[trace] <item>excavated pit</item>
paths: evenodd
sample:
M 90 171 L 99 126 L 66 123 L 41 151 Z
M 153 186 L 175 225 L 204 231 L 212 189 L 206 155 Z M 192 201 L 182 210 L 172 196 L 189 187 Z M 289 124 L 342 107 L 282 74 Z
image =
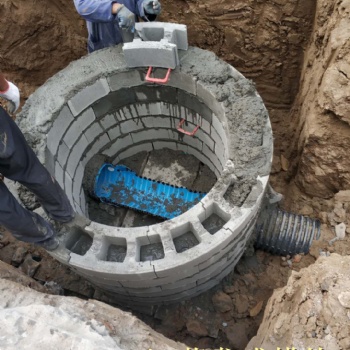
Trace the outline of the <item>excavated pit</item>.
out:
M 219 59 L 212 53 L 196 48 L 180 53 L 180 65 L 174 70 L 167 85 L 145 83 L 145 69 L 128 69 L 120 47 L 99 51 L 74 62 L 48 81 L 29 98 L 21 115 L 21 127 L 37 141 L 34 146 L 38 155 L 62 186 L 76 211 L 89 219 L 86 193 L 82 185 L 84 176 L 93 178 L 91 169 L 86 173 L 89 162 L 97 157 L 108 159 L 114 164 L 129 160 L 141 152 L 155 153 L 177 152 L 189 156 L 214 174 L 217 180 L 200 203 L 176 218 L 158 223 L 149 223 L 136 227 L 124 227 L 102 224 L 93 220 L 74 228 L 61 238 L 61 247 L 51 255 L 120 301 L 136 304 L 156 304 L 176 302 L 199 294 L 215 285 L 232 270 L 243 253 L 253 230 L 267 185 L 272 159 L 272 133 L 267 111 L 253 84 L 232 67 Z M 177 126 L 184 117 L 187 129 L 192 130 L 199 124 L 199 131 L 192 137 L 178 131 Z

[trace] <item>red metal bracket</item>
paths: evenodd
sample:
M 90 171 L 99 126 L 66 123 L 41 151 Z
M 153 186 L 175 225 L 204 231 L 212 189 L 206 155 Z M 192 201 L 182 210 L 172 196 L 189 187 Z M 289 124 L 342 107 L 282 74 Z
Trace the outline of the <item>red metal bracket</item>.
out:
M 192 132 L 187 131 L 182 128 L 182 126 L 186 120 L 183 118 L 178 125 L 177 128 L 178 131 L 185 134 L 189 136 L 194 136 L 195 134 L 198 130 L 200 126 L 198 125 L 196 126 Z
M 152 72 L 152 67 L 149 67 L 145 79 L 148 82 L 156 83 L 161 84 L 166 84 L 168 81 L 170 76 L 171 68 L 169 68 L 167 72 L 165 77 L 163 79 L 159 78 L 154 78 L 150 77 L 150 76 Z

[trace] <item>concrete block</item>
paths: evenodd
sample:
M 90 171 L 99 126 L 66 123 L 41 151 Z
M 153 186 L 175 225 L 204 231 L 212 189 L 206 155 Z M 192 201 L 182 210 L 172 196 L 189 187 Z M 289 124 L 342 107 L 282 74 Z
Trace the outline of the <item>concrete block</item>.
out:
M 224 247 L 211 257 L 206 261 L 200 264 L 199 265 L 199 270 L 201 271 L 215 264 L 225 256 L 227 257 L 227 259 L 241 251 L 240 246 L 242 244 L 244 245 L 246 241 L 246 236 L 241 232 L 236 236 L 232 235 L 233 239 Z
M 142 103 L 160 102 L 173 104 L 177 104 L 177 91 L 175 88 L 168 86 L 162 86 L 156 85 L 158 86 L 143 86 L 135 87 L 134 90 L 138 101 Z
M 100 136 L 104 131 L 98 122 L 94 122 L 84 133 L 85 136 L 89 143 L 95 142 L 93 141 Z
M 80 205 L 76 202 L 74 200 L 73 204 L 73 208 L 77 214 L 78 213 L 80 215 L 84 215 L 84 213 L 81 209 Z
M 73 124 L 71 125 L 67 131 L 67 132 L 64 137 L 63 140 L 69 148 L 72 148 L 75 143 L 78 139 L 81 134 L 95 121 L 95 115 L 92 109 L 91 108 L 87 110 L 84 113 L 77 117 Z
M 242 252 L 232 260 L 228 266 L 224 269 L 214 278 L 217 282 L 218 283 L 220 283 L 224 277 L 226 277 L 229 273 L 233 271 L 234 268 L 241 258 L 243 254 L 243 252 Z
M 177 148 L 177 144 L 176 142 L 162 141 L 154 141 L 153 144 L 153 148 L 156 150 L 168 148 L 167 149 L 175 150 L 176 152 Z
M 159 41 L 165 38 L 171 43 L 176 44 L 177 49 L 184 50 L 188 50 L 187 26 L 182 24 L 162 22 L 136 22 L 135 25 L 135 29 L 138 35 L 142 40 L 147 41 Z
M 187 93 L 181 90 L 178 90 L 178 102 L 180 105 L 185 107 L 198 113 L 202 118 L 207 120 L 210 124 L 212 120 L 212 111 L 203 103 L 199 100 L 197 96 L 190 94 Z
M 144 127 L 139 118 L 134 118 L 136 119 L 130 119 L 120 123 L 121 133 L 124 134 L 132 133 L 138 130 L 140 130 L 144 128 Z
M 76 202 L 80 204 L 80 195 L 82 188 L 82 182 L 84 174 L 84 168 L 81 162 L 79 162 L 75 175 L 73 179 L 73 198 Z
M 215 142 L 215 153 L 219 155 L 219 154 L 223 157 L 227 155 L 228 147 L 228 141 L 225 137 L 223 138 L 218 134 L 214 128 L 212 128 L 211 131 L 211 136 Z
M 69 126 L 74 120 L 73 116 L 70 110 L 67 105 L 64 105 L 61 111 L 57 117 L 54 121 L 52 126 L 47 136 L 47 147 L 54 156 L 57 154 L 58 146 L 63 136 L 67 130 Z
M 198 275 L 196 277 L 197 285 L 200 285 L 209 279 L 212 279 L 212 276 L 215 276 L 227 266 L 227 258 L 226 256 L 224 257 L 214 264 L 205 269 L 200 271 Z
M 228 130 L 226 118 L 224 120 L 220 119 L 215 115 L 213 115 L 212 122 L 212 126 L 217 132 L 220 135 L 221 139 L 226 141 L 227 139 L 227 135 L 225 131 L 226 130 Z
M 215 166 L 217 170 L 221 173 L 224 165 L 222 165 L 219 159 L 216 154 L 217 153 L 213 153 L 206 145 L 203 145 L 203 152 L 211 161 Z
M 220 135 L 215 128 L 211 127 L 211 131 L 210 134 L 212 138 L 216 143 L 221 142 L 221 143 L 226 142 L 227 142 L 226 136 L 227 135 L 223 134 Z
M 71 204 L 73 205 L 72 187 L 73 182 L 72 179 L 67 172 L 65 172 L 64 181 L 64 190 Z
M 185 118 L 183 119 L 189 120 L 193 120 L 193 115 L 197 115 L 196 114 L 194 111 L 187 108 L 183 106 L 179 105 L 178 108 L 178 117 L 182 119 Z
M 57 160 L 64 169 L 66 167 L 66 163 L 71 150 L 68 147 L 65 142 L 62 142 L 59 146 L 57 156 Z
M 101 99 L 96 103 L 92 107 L 97 119 L 107 114 L 114 112 L 119 109 L 126 105 L 132 104 L 136 102 L 136 97 L 132 89 L 121 89 L 113 92 Z
M 145 127 L 148 128 L 170 128 L 171 126 L 171 119 L 168 117 L 156 117 L 150 116 L 152 117 L 142 117 L 142 121 Z
M 151 41 L 145 42 L 139 39 L 134 39 L 133 42 L 124 43 L 123 48 L 124 55 L 126 63 L 130 67 L 156 67 L 169 68 L 173 69 L 179 64 L 179 60 L 176 45 L 170 43 L 163 39 L 159 42 L 155 42 Z
M 212 163 L 211 159 L 206 156 L 203 152 L 200 152 L 192 147 L 188 147 L 187 153 L 191 154 L 194 156 L 203 163 L 207 165 L 210 169 L 211 171 L 215 173 L 216 168 L 214 164 Z
M 222 143 L 216 143 L 215 146 L 215 153 L 217 156 L 221 164 L 222 168 L 223 168 L 228 158 L 226 155 L 225 149 L 223 147 Z
M 188 282 L 184 284 L 180 286 L 179 287 L 176 283 L 172 284 L 168 284 L 167 286 L 172 286 L 172 289 L 164 289 L 162 285 L 161 287 L 162 292 L 154 293 L 151 295 L 154 297 L 167 298 L 167 296 L 177 296 L 179 293 L 186 292 L 191 289 L 196 287 L 196 283 L 194 282 Z
M 126 120 L 127 119 L 131 119 L 135 118 L 136 119 L 138 117 L 137 110 L 134 104 L 133 105 L 129 105 L 125 106 L 122 108 L 123 114 Z
M 214 152 L 214 142 L 208 134 L 204 132 L 201 128 L 199 128 L 195 135 L 195 138 L 197 138 L 203 142 L 205 144 Z
M 170 78 L 167 84 L 169 86 L 171 86 L 185 91 L 190 94 L 195 95 L 197 94 L 196 89 L 196 80 L 192 77 L 189 75 L 183 74 L 177 69 L 173 71 L 172 71 L 170 75 Z
M 89 217 L 87 209 L 85 194 L 83 188 L 81 188 L 80 197 L 80 207 L 82 211 L 84 216 Z
M 213 150 L 213 149 L 209 148 L 206 144 L 204 144 L 202 149 L 205 156 L 211 160 L 214 164 L 215 166 L 214 158 L 218 159 L 217 158 L 216 152 L 215 154 Z M 214 150 L 215 150 L 215 146 L 214 145 Z M 219 161 L 217 160 L 216 160 L 217 162 Z
M 168 129 L 168 135 L 170 136 L 168 136 L 170 140 L 173 140 L 177 142 L 175 143 L 182 142 L 181 137 L 177 131 L 173 129 Z
M 152 116 L 159 116 L 162 114 L 161 109 L 161 103 L 159 102 L 155 103 L 137 103 L 135 106 L 139 117 Z
M 203 131 L 210 135 L 211 125 L 206 119 L 202 118 L 201 119 L 200 126 Z
M 114 114 L 108 114 L 100 120 L 100 123 L 102 127 L 106 130 L 112 127 L 117 124 L 117 121 Z
M 213 93 L 215 92 L 210 91 L 210 87 L 209 85 L 205 86 L 203 82 L 199 81 L 197 81 L 197 95 L 199 99 L 203 101 L 220 120 L 225 120 L 225 109 L 222 103 L 217 100 L 217 96 Z
M 120 159 L 124 159 L 128 157 L 132 156 L 140 152 L 147 151 L 145 152 L 149 152 L 153 150 L 153 148 L 152 143 L 141 143 L 143 144 L 136 145 L 132 147 L 131 147 L 124 151 L 118 154 L 118 155 Z
M 202 151 L 203 146 L 203 142 L 199 139 L 195 137 L 189 136 L 184 134 L 183 138 L 183 142 L 196 149 L 200 152 Z M 192 129 L 189 130 L 192 131 Z
M 161 114 L 165 116 L 172 116 L 174 115 L 173 110 L 175 108 L 177 108 L 176 105 L 171 104 L 166 102 L 165 103 L 161 102 Z
M 189 122 L 195 126 L 201 126 L 201 123 L 203 119 L 200 115 L 192 110 L 189 109 L 182 106 L 180 108 L 180 115 L 181 119 L 185 119 L 188 123 Z
M 56 162 L 55 167 L 55 173 L 54 175 L 56 180 L 63 189 L 64 187 L 64 172 L 62 168 L 59 163 Z
M 90 150 L 85 154 L 86 159 L 89 160 L 95 155 L 101 151 L 103 147 L 107 145 L 110 141 L 110 140 L 107 134 L 104 134 L 98 138 L 92 146 Z
M 151 265 L 140 264 L 139 268 L 135 265 L 133 269 L 132 264 L 119 263 L 115 262 L 99 261 L 90 254 L 83 256 L 71 253 L 71 257 L 70 264 L 76 268 L 82 274 L 86 276 L 89 275 L 91 279 L 97 282 L 102 279 L 111 281 L 109 283 L 114 283 L 117 281 L 123 285 L 126 284 L 132 288 L 142 287 L 143 283 L 147 284 L 147 280 L 156 279 L 156 276 Z
M 111 140 L 114 140 L 121 136 L 120 125 L 117 125 L 117 126 L 111 129 L 107 132 L 108 135 Z
M 115 114 L 116 119 L 118 122 L 126 120 L 126 119 L 122 110 L 120 109 L 116 111 Z
M 223 139 L 217 138 L 217 136 L 216 132 L 214 128 L 212 128 L 212 134 L 215 138 L 215 152 L 218 156 L 218 157 L 224 166 L 225 163 L 228 158 L 228 143 L 227 139 Z
M 135 70 L 131 70 L 124 72 L 118 72 L 118 73 L 108 77 L 107 80 L 110 87 L 111 91 L 115 91 L 124 88 L 129 88 L 134 86 L 143 85 L 144 83 L 144 73 L 138 70 L 134 69 Z
M 137 143 L 150 140 L 152 141 L 162 139 L 168 139 L 168 129 L 162 128 L 158 128 L 160 129 L 148 129 L 137 132 L 132 133 L 131 135 L 134 143 Z
M 103 153 L 108 155 L 110 156 L 114 156 L 119 152 L 128 148 L 132 145 L 133 145 L 133 141 L 130 134 L 126 135 L 126 136 L 116 139 L 116 141 L 109 146 L 110 147 L 103 152 Z
M 189 151 L 189 149 L 188 145 L 181 143 L 177 143 L 177 148 L 178 150 L 183 152 L 187 154 L 192 154 Z
M 80 161 L 84 153 L 88 147 L 89 146 L 89 142 L 88 141 L 84 135 L 82 135 L 82 136 L 73 148 L 68 159 L 67 164 L 66 171 L 68 172 L 72 179 L 73 179 L 75 175 L 75 171 L 77 167 L 77 165 Z
M 107 95 L 110 91 L 110 89 L 106 79 L 102 78 L 91 85 L 86 87 L 82 90 L 77 93 L 72 99 L 68 101 L 68 105 L 71 110 L 73 115 L 76 116 L 80 114 L 84 110 L 103 97 Z
M 186 262 L 181 263 L 179 259 L 177 259 L 177 264 L 175 263 L 166 262 L 161 260 L 156 260 L 151 262 L 155 269 L 155 272 L 157 276 L 164 279 L 164 283 L 169 283 L 174 282 L 180 278 L 186 278 L 191 277 L 199 272 L 198 266 L 194 266 L 192 263 Z M 187 254 L 184 252 L 180 254 Z

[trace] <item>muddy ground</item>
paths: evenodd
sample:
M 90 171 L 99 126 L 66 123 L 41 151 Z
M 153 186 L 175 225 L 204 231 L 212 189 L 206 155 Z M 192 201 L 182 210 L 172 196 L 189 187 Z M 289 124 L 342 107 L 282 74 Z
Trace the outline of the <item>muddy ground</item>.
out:
M 314 243 L 308 256 L 281 258 L 259 251 L 255 255 L 243 258 L 232 273 L 218 287 L 196 298 L 171 307 L 144 311 L 140 316 L 156 329 L 172 338 L 200 348 L 226 347 L 243 350 L 250 338 L 256 334 L 268 299 L 275 288 L 284 286 L 291 272 L 312 264 L 318 256 L 334 252 L 343 255 L 350 254 L 350 237 L 330 245 L 328 241 L 335 236 L 334 227 L 340 223 L 350 224 L 350 170 L 348 151 L 350 138 L 349 119 L 350 112 L 349 95 L 350 59 L 349 28 L 350 1 L 311 0 L 273 0 L 266 2 L 255 0 L 201 0 L 164 0 L 161 20 L 188 24 L 189 43 L 212 51 L 254 81 L 269 111 L 274 134 L 275 148 L 271 182 L 275 189 L 285 195 L 283 205 L 287 210 L 321 219 L 323 226 L 320 240 Z M 0 50 L 1 68 L 22 90 L 22 101 L 48 78 L 74 60 L 85 54 L 85 23 L 77 16 L 71 0 L 25 1 L 13 0 L 0 3 L 0 21 L 2 29 L 2 44 Z M 0 259 L 20 268 L 40 282 L 55 281 L 56 292 L 88 298 L 94 297 L 103 300 L 104 296 L 85 281 L 49 257 L 46 252 L 15 241 L 3 230 L 0 245 Z M 152 317 L 147 314 L 155 312 Z

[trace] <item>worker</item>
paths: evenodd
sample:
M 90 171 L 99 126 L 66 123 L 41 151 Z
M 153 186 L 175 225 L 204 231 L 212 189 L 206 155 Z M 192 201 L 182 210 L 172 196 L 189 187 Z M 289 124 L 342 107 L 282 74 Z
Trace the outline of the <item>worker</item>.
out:
M 61 223 L 71 222 L 75 215 L 67 197 L 59 185 L 40 162 L 33 151 L 29 146 L 17 125 L 6 111 L 0 105 L 0 170 L 1 178 L 5 177 L 14 181 L 17 181 L 33 192 L 37 197 L 44 210 L 50 218 Z M 2 180 L 0 180 L 0 224 L 8 230 L 13 236 L 19 240 L 32 243 L 51 251 L 55 249 L 59 246 L 59 242 L 52 224 L 39 215 L 24 208 L 19 204 Z M 6 80 L 3 74 L 0 71 L 0 97 L 9 101 L 9 112 L 12 113 L 16 111 L 19 106 L 20 100 L 20 94 L 18 88 L 12 83 Z
M 119 2 L 107 0 L 73 0 L 78 13 L 87 21 L 88 37 L 88 52 L 92 52 L 104 48 L 116 45 L 123 42 L 123 34 L 122 29 L 133 32 L 135 23 L 135 15 L 140 17 L 146 21 L 154 21 L 161 10 L 161 6 L 158 0 L 117 0 Z

